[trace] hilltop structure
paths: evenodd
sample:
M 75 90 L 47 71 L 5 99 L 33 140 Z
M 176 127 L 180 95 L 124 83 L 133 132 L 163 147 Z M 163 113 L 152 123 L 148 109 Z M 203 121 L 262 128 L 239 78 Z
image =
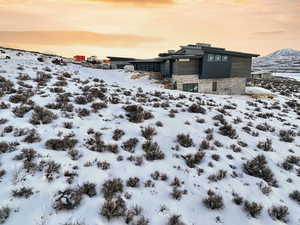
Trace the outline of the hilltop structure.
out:
M 196 44 L 190 44 L 185 46 L 181 46 L 179 51 L 170 50 L 166 53 L 160 53 L 158 58 L 138 60 L 136 59 L 128 62 L 134 65 L 135 70 L 152 72 L 157 73 L 164 79 L 169 79 L 174 84 L 174 88 L 180 90 L 191 92 L 213 93 L 220 94 L 245 94 L 246 79 L 251 76 L 252 57 L 256 57 L 260 55 L 226 50 L 225 48 L 221 48 L 213 47 L 209 44 L 201 43 Z

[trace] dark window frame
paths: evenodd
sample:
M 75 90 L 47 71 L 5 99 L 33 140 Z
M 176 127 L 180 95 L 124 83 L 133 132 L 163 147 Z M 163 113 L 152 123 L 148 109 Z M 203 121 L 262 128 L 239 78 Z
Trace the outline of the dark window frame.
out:
M 212 90 L 213 92 L 217 92 L 218 86 L 218 85 L 217 81 L 213 81 L 212 84 Z
M 210 62 L 215 62 L 215 55 L 213 54 L 208 54 L 207 58 L 208 56 L 207 61 Z
M 215 62 L 221 62 L 222 60 L 222 56 L 220 55 L 215 55 Z
M 222 58 L 222 62 L 228 62 L 229 58 L 228 55 L 223 55 Z

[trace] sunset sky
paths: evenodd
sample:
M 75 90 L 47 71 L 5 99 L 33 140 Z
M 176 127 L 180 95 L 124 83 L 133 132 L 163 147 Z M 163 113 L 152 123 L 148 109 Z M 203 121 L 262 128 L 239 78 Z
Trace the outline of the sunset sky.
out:
M 0 46 L 4 46 L 27 49 L 70 56 L 78 54 L 91 55 L 96 55 L 100 57 L 110 56 L 155 57 L 157 53 L 172 49 L 177 49 L 179 45 L 200 42 L 207 42 L 219 47 L 224 47 L 233 50 L 256 53 L 263 55 L 282 48 L 291 48 L 300 49 L 300 0 L 0 0 Z

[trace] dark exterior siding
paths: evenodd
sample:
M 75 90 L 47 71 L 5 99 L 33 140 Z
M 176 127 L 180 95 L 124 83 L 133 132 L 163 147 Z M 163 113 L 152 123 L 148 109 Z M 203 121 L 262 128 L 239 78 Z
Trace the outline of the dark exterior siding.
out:
M 173 65 L 173 74 L 176 75 L 188 75 L 199 74 L 200 66 L 200 59 L 193 59 L 191 58 L 189 62 L 182 62 L 178 60 L 175 61 Z
M 203 72 L 199 73 L 199 78 L 202 79 L 221 78 L 229 78 L 231 73 L 231 57 L 229 56 L 227 62 L 209 62 L 208 59 L 208 54 L 205 54 L 203 57 L 202 67 L 202 71 Z
M 160 63 L 156 62 L 146 62 L 142 63 L 132 63 L 134 66 L 135 70 L 141 71 L 154 72 L 161 72 L 161 67 Z
M 251 58 L 239 57 L 232 57 L 232 64 L 231 73 L 231 77 L 250 77 L 251 75 L 251 68 L 252 60 Z

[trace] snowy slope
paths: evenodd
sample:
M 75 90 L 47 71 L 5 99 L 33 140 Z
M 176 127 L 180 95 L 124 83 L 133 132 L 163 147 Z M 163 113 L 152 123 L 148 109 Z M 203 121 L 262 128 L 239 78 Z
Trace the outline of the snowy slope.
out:
M 300 51 L 288 48 L 289 49 L 282 49 L 263 57 L 260 57 L 253 60 L 253 70 L 256 71 L 265 71 L 269 72 L 286 73 L 300 73 Z
M 130 224 L 135 225 L 181 225 L 219 224 L 232 225 L 257 225 L 300 224 L 299 202 L 289 197 L 292 192 L 300 189 L 300 127 L 299 98 L 279 96 L 275 99 L 256 100 L 246 96 L 222 96 L 193 94 L 161 89 L 158 84 L 145 78 L 134 80 L 129 78 L 134 74 L 115 70 L 97 70 L 70 63 L 64 66 L 53 64 L 53 57 L 42 56 L 43 60 L 38 61 L 39 55 L 6 50 L 6 54 L 10 56 L 11 60 L 0 60 L 0 133 L 0 222 L 9 225 L 23 224 L 34 225 L 46 224 L 51 225 L 65 224 L 112 225 Z M 264 155 L 267 164 L 258 171 L 260 178 L 252 175 L 249 167 L 244 167 L 247 161 L 259 155 Z M 288 214 L 279 221 L 269 211 L 274 206 L 288 206 Z M 263 207 L 258 215 L 252 217 L 246 209 L 246 201 L 259 203 Z M 124 147 L 124 143 L 131 138 L 135 138 L 139 142 L 131 151 Z M 141 130 L 149 126 L 154 128 L 156 134 L 143 136 Z M 193 144 L 181 142 L 184 138 L 178 139 L 178 134 L 189 134 Z M 140 105 L 145 110 L 136 112 L 131 107 L 131 113 L 124 110 L 130 105 Z M 82 187 L 88 182 L 95 185 L 95 191 L 85 192 Z M 119 177 L 124 185 L 108 185 L 107 181 Z M 121 129 L 124 133 L 118 138 L 112 139 L 115 129 Z M 63 139 L 67 142 L 49 145 L 49 139 Z M 243 199 L 235 198 L 241 205 L 235 204 L 233 193 Z M 206 201 L 209 190 L 214 191 L 210 198 Z M 37 105 L 52 112 L 38 110 Z M 96 131 L 102 134 L 99 139 L 95 138 Z M 181 224 L 173 215 L 180 215 Z M 34 140 L 32 137 L 32 129 L 36 132 Z M 107 218 L 108 213 L 112 213 L 112 218 Z M 60 192 L 68 189 L 63 196 Z M 148 142 L 144 136 L 152 140 Z M 110 190 L 111 196 L 106 195 Z M 54 114 L 53 120 L 49 119 Z

